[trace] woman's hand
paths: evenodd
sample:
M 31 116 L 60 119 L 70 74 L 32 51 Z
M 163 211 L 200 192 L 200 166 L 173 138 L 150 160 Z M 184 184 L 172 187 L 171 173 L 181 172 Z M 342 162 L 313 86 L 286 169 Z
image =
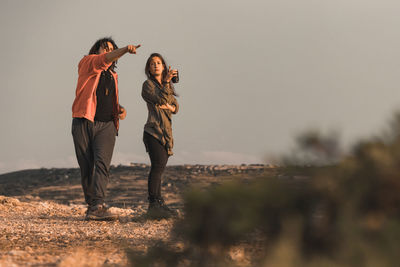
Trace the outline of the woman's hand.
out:
M 168 104 L 160 105 L 159 108 L 162 109 L 167 109 L 171 111 L 171 112 L 175 112 L 175 108 L 176 110 L 175 106 L 171 105 L 167 103 Z
M 173 77 L 177 76 L 177 72 L 179 72 L 175 69 L 172 69 L 171 71 L 171 66 L 169 66 L 168 72 L 165 79 L 165 82 L 169 83 L 171 81 L 172 77 Z
M 119 119 L 124 120 L 127 114 L 126 109 L 121 106 L 120 107 L 119 116 L 118 114 Z

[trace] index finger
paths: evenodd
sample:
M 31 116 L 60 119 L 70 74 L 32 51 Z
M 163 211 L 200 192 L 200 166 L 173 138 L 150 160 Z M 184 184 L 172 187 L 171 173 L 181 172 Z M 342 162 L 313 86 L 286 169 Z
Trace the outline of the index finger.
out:
M 140 43 L 139 45 L 135 46 L 136 49 L 142 46 L 141 45 Z

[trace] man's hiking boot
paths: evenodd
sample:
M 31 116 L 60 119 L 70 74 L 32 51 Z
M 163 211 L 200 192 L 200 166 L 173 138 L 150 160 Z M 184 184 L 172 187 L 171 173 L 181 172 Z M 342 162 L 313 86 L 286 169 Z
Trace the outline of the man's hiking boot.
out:
M 147 213 L 147 216 L 152 219 L 167 219 L 172 217 L 176 217 L 178 214 L 176 211 L 171 209 L 167 206 L 162 198 L 158 199 L 153 199 L 149 198 L 149 205 Z
M 88 208 L 88 211 L 87 209 L 85 220 L 108 221 L 113 221 L 118 219 L 118 214 L 112 213 L 109 209 L 105 204 L 99 204 Z

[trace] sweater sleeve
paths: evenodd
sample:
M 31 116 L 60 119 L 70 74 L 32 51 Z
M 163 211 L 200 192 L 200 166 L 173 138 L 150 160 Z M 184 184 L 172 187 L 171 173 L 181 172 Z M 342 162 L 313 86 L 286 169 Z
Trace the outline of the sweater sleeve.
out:
M 156 86 L 151 81 L 147 80 L 143 83 L 142 90 L 142 96 L 145 101 L 154 104 L 162 105 L 166 104 L 168 99 L 168 95 L 165 91 L 161 90 L 156 90 Z
M 88 55 L 83 58 L 82 59 L 79 64 L 79 74 L 85 74 L 83 73 L 90 74 L 95 74 L 103 71 L 108 69 L 111 65 L 113 63 L 107 63 L 106 60 L 106 53 L 105 53 L 98 55 L 96 54 Z
M 179 105 L 175 97 L 173 95 L 172 97 L 172 101 L 171 105 L 175 106 L 175 111 L 171 113 L 176 114 L 177 114 L 179 110 Z

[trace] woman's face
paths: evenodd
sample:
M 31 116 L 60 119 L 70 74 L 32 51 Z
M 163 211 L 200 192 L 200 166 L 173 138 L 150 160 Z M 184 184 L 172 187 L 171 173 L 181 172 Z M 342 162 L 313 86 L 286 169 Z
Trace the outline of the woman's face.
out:
M 107 42 L 106 47 L 104 48 L 101 46 L 99 49 L 98 54 L 101 54 L 110 52 L 114 50 L 114 48 L 111 42 Z
M 150 62 L 150 66 L 149 70 L 150 72 L 153 76 L 157 76 L 161 75 L 164 69 L 164 65 L 163 67 L 162 60 L 158 57 L 153 57 Z

